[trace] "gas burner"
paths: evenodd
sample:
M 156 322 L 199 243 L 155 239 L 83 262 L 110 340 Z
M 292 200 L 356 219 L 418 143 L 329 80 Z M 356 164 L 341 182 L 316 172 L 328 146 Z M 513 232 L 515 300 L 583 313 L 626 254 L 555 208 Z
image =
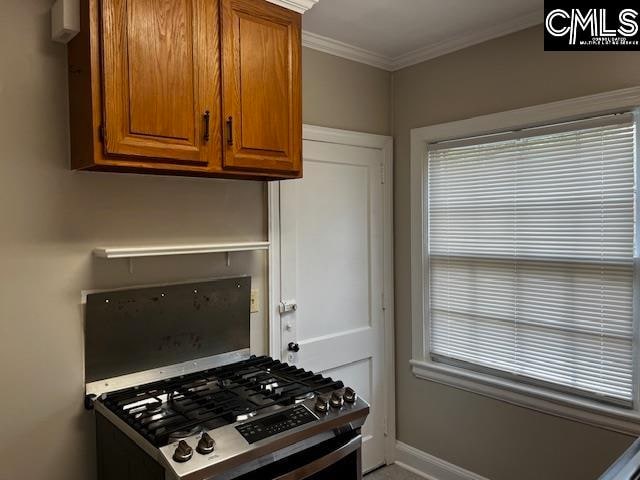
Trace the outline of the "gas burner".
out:
M 163 402 L 160 400 L 156 398 L 155 398 L 148 402 L 145 406 L 146 413 L 147 412 L 153 414 L 158 413 L 162 411 Z
M 253 417 L 257 415 L 258 411 L 250 411 L 252 412 L 241 413 L 243 414 L 238 414 L 234 417 L 236 422 L 248 420 L 248 419 Z
M 278 381 L 275 379 L 270 379 L 268 382 L 260 384 L 259 389 L 264 391 L 273 392 L 277 391 L 278 387 L 280 386 Z
M 297 396 L 294 399 L 294 403 L 297 404 L 302 403 L 307 400 L 313 399 L 315 397 L 315 393 L 313 391 Z
M 218 381 L 218 385 L 220 389 L 230 388 L 232 385 L 233 387 L 233 381 L 229 379 L 219 379 Z
M 187 430 L 179 431 L 174 432 L 169 435 L 167 439 L 167 443 L 173 443 L 186 438 L 203 432 L 203 428 L 201 425 L 197 425 Z

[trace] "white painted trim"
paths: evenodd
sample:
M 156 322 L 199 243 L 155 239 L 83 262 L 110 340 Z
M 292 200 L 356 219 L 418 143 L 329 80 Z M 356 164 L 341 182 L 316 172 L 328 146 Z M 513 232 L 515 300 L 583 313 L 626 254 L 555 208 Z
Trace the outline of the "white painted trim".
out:
M 269 345 L 269 354 L 273 359 L 283 360 L 282 355 L 283 350 L 282 345 L 282 327 L 279 306 L 281 299 L 280 264 L 280 183 L 275 181 L 267 183 L 268 209 L 268 233 L 270 245 L 268 259 L 268 276 L 269 280 L 268 289 L 268 302 L 269 306 L 268 317 L 269 327 L 268 331 Z
M 218 253 L 227 253 L 243 251 L 266 250 L 269 248 L 269 242 L 245 242 L 243 243 L 211 244 L 185 245 L 155 246 L 135 247 L 110 247 L 96 248 L 93 252 L 95 256 L 108 259 L 121 258 L 127 258 L 176 255 Z
M 428 361 L 410 360 L 412 371 L 416 377 L 442 384 L 541 412 L 550 414 L 587 424 L 600 426 L 618 432 L 635 436 L 640 435 L 640 414 L 636 411 L 617 407 L 592 400 L 502 378 Z
M 314 6 L 320 0 L 266 0 L 269 2 L 294 11 L 298 13 L 303 14 L 308 10 Z
M 396 464 L 402 468 L 428 480 L 488 480 L 488 479 L 422 451 L 417 449 L 402 442 L 398 441 L 396 444 Z
M 393 463 L 395 456 L 396 430 L 395 407 L 395 365 L 394 322 L 394 266 L 393 233 L 393 137 L 321 127 L 304 124 L 303 129 L 303 140 L 307 140 L 376 149 L 382 151 L 384 160 L 383 170 L 384 174 L 384 205 L 383 236 L 384 264 L 383 269 L 384 309 L 384 380 L 387 386 L 385 400 L 385 455 L 387 463 Z M 283 350 L 281 343 L 282 326 L 278 306 L 282 299 L 280 295 L 280 244 L 280 182 L 271 182 L 268 187 L 270 257 L 269 258 L 269 301 L 270 305 L 269 318 L 269 354 L 275 358 L 280 358 Z
M 539 10 L 483 29 L 477 30 L 443 40 L 394 57 L 372 51 L 314 33 L 306 31 L 303 32 L 303 46 L 333 55 L 369 65 L 388 71 L 394 71 L 454 52 L 492 39 L 500 37 L 534 26 L 543 22 L 543 11 Z
M 635 389 L 634 410 L 625 409 L 517 382 L 433 362 L 428 354 L 429 330 L 426 326 L 429 309 L 428 298 L 424 293 L 428 288 L 428 259 L 425 255 L 423 246 L 426 241 L 423 207 L 425 191 L 424 178 L 428 144 L 438 141 L 469 137 L 502 131 L 571 120 L 608 113 L 635 110 L 640 104 L 640 86 L 494 114 L 443 124 L 414 129 L 411 132 L 411 258 L 412 359 L 411 366 L 415 376 L 469 391 L 542 412 L 624 433 L 640 434 L 640 399 L 639 388 Z
M 383 275 L 383 306 L 384 310 L 385 366 L 386 396 L 385 429 L 386 440 L 385 451 L 386 462 L 391 463 L 395 461 L 396 424 L 395 417 L 396 408 L 395 381 L 395 320 L 394 267 L 394 238 L 393 187 L 394 183 L 393 144 L 393 137 L 381 137 L 385 139 L 382 147 L 384 158 L 383 172 L 384 180 L 383 190 L 384 188 L 383 252 L 384 256 Z M 368 136 L 370 141 L 374 141 L 377 137 Z
M 302 46 L 343 58 L 389 71 L 393 71 L 393 59 L 384 55 L 349 44 L 327 37 L 307 31 L 303 31 L 302 36 Z
M 387 136 L 336 129 L 305 124 L 303 127 L 303 140 L 309 140 L 321 142 L 370 148 L 381 150 L 385 150 L 385 158 L 392 150 L 392 138 Z
M 413 129 L 410 133 L 420 142 L 432 143 L 439 141 L 454 139 L 503 131 L 512 128 L 522 128 L 556 122 L 574 120 L 585 116 L 612 113 L 619 111 L 635 109 L 640 103 L 640 87 L 632 87 L 624 89 L 571 99 L 471 118 L 453 122 Z

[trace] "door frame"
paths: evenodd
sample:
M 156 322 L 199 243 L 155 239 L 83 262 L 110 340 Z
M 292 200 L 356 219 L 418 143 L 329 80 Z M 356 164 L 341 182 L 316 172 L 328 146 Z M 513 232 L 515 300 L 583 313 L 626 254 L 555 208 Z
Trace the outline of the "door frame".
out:
M 395 461 L 396 426 L 395 405 L 395 347 L 394 304 L 394 267 L 393 220 L 393 137 L 323 127 L 303 124 L 303 141 L 307 140 L 335 144 L 369 148 L 381 151 L 383 158 L 381 169 L 383 185 L 383 302 L 383 333 L 384 337 L 383 372 L 383 380 L 386 384 L 385 406 L 384 410 L 385 460 L 388 465 Z M 268 234 L 270 245 L 268 253 L 269 287 L 268 301 L 269 343 L 269 353 L 273 358 L 281 359 L 282 345 L 282 324 L 279 306 L 281 299 L 281 273 L 280 264 L 281 252 L 280 229 L 280 182 L 268 182 L 267 190 L 268 202 Z

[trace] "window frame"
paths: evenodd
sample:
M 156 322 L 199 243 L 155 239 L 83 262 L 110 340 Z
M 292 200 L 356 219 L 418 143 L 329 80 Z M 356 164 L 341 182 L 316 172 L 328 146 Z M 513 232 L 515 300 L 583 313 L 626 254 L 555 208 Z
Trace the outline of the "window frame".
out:
M 412 356 L 410 364 L 413 373 L 417 378 L 432 381 L 538 411 L 628 434 L 640 435 L 640 317 L 640 263 L 638 259 L 638 244 L 634 256 L 633 302 L 634 341 L 633 405 L 631 409 L 536 385 L 434 361 L 429 352 L 430 339 L 429 296 L 429 259 L 426 253 L 428 235 L 425 211 L 428 144 L 436 142 L 478 136 L 627 111 L 633 111 L 636 118 L 636 139 L 640 130 L 640 86 L 614 91 L 430 126 L 411 130 L 410 194 L 411 198 L 411 288 Z M 640 215 L 640 195 L 636 195 L 635 215 Z M 640 163 L 639 148 L 640 141 L 636 141 L 636 161 Z M 640 186 L 640 168 L 636 168 L 636 185 Z M 640 220 L 636 224 L 636 238 L 640 238 Z

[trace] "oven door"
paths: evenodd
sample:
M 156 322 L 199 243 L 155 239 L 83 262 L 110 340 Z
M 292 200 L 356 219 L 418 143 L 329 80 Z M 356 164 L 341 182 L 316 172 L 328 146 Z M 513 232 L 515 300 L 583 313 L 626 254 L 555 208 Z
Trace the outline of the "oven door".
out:
M 246 474 L 236 477 L 237 480 L 304 480 L 362 480 L 361 452 L 362 440 L 360 433 L 353 432 L 338 436 L 308 449 L 302 451 Z

